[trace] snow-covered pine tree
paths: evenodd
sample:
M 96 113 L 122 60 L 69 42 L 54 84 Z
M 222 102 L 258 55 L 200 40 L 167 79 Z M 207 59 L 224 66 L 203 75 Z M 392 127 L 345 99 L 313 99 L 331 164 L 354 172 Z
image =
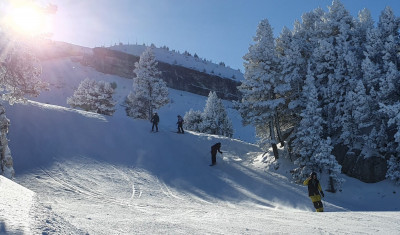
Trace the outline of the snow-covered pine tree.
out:
M 67 98 L 67 104 L 74 108 L 80 108 L 86 111 L 93 112 L 106 115 L 112 115 L 115 111 L 115 102 L 112 97 L 114 90 L 109 83 L 102 81 L 96 82 L 98 81 L 87 78 L 81 82 L 78 87 L 74 92 L 73 96 Z
M 355 23 L 354 34 L 355 49 L 357 58 L 361 61 L 365 59 L 366 55 L 365 54 L 367 43 L 367 37 L 368 33 L 372 31 L 374 28 L 374 21 L 369 10 L 365 8 L 358 12 L 358 19 Z
M 289 131 L 294 127 L 298 125 L 300 118 L 298 115 L 301 111 L 303 107 L 301 100 L 301 91 L 306 75 L 306 61 L 301 52 L 300 46 L 293 36 L 291 31 L 285 27 L 276 41 L 278 55 L 280 60 L 281 70 L 281 84 L 277 86 L 276 92 L 278 92 L 278 95 L 285 98 L 285 104 L 278 107 L 280 120 L 280 125 L 285 126 Z
M 242 98 L 241 102 L 236 104 L 239 111 L 243 119 L 243 124 L 253 124 L 256 128 L 257 135 L 261 138 L 266 137 L 265 133 L 259 133 L 269 128 L 269 135 L 268 140 L 262 138 L 260 143 L 268 143 L 272 145 L 275 158 L 279 158 L 277 147 L 276 132 L 276 118 L 278 118 L 277 110 L 278 106 L 285 104 L 285 99 L 282 97 L 277 97 L 275 90 L 277 86 L 280 77 L 279 72 L 280 67 L 278 58 L 276 53 L 275 42 L 273 35 L 272 29 L 267 19 L 263 19 L 259 24 L 257 30 L 256 35 L 253 39 L 256 44 L 249 46 L 249 52 L 243 57 L 245 61 L 244 65 L 245 69 L 244 80 L 238 88 L 242 94 Z M 265 145 L 262 148 L 266 150 L 270 147 Z
M 322 139 L 318 146 L 315 150 L 314 153 L 310 159 L 312 163 L 313 161 L 318 167 L 320 172 L 325 172 L 328 174 L 329 178 L 328 184 L 330 189 L 326 190 L 334 193 L 341 186 L 344 181 L 345 180 L 338 175 L 341 173 L 341 165 L 337 161 L 334 155 L 332 155 L 333 146 L 329 137 L 326 139 Z
M 328 136 L 333 136 L 343 125 L 343 114 L 345 106 L 345 99 L 347 92 L 354 89 L 356 82 L 355 78 L 360 77 L 358 68 L 361 62 L 357 58 L 355 48 L 356 42 L 354 34 L 355 23 L 353 18 L 340 1 L 334 0 L 331 6 L 328 7 L 329 11 L 323 16 L 323 22 L 320 26 L 320 29 L 323 34 L 323 39 L 320 40 L 320 44 L 324 43 L 323 48 L 329 49 L 329 62 L 332 67 L 328 70 L 322 71 L 326 74 L 321 78 L 321 72 L 315 73 L 321 85 L 316 88 L 321 89 L 319 95 L 321 95 L 323 102 L 322 106 L 323 110 L 323 115 L 327 117 L 327 124 Z M 323 60 L 325 55 L 320 55 Z
M 5 114 L 5 110 L 3 106 L 0 106 L 0 160 L 1 164 L 0 165 L 1 175 L 3 175 L 8 178 L 13 178 L 15 173 L 13 167 L 13 160 L 11 156 L 11 152 L 8 146 L 8 142 L 7 135 L 10 122 L 7 118 Z
M 354 91 L 347 92 L 345 103 L 344 111 L 342 119 L 343 121 L 343 126 L 340 137 L 341 138 L 341 142 L 348 146 L 351 149 L 361 149 L 364 153 L 367 150 L 363 147 L 370 148 L 364 144 L 364 141 L 367 137 L 372 128 L 370 128 L 373 124 L 372 120 L 371 122 L 372 111 L 370 107 L 370 97 L 366 93 L 366 91 L 363 82 L 359 80 L 356 86 Z
M 135 67 L 134 72 L 137 76 L 133 78 L 133 89 L 127 97 L 126 100 L 126 109 L 127 115 L 134 118 L 149 119 L 151 118 L 154 110 L 156 110 L 169 103 L 168 93 L 168 89 L 165 82 L 160 77 L 161 73 L 157 67 L 157 62 L 151 48 L 147 47 L 140 57 L 139 62 L 135 63 Z
M 387 105 L 381 104 L 381 111 L 385 113 L 389 118 L 388 122 L 388 126 L 394 127 L 396 131 L 394 135 L 394 143 L 389 143 L 389 148 L 391 148 L 388 152 L 392 153 L 392 154 L 388 162 L 388 169 L 386 177 L 394 181 L 399 184 L 400 182 L 400 126 L 400 102 L 395 103 L 397 104 L 391 105 Z
M 200 125 L 200 128 L 203 133 L 222 135 L 229 137 L 233 137 L 233 127 L 231 121 L 228 116 L 224 106 L 221 99 L 218 98 L 216 93 L 211 91 L 209 94 L 204 110 L 202 114 L 202 121 Z
M 7 32 L 7 27 L 2 27 L 0 22 L 0 95 L 1 99 L 7 101 L 11 104 L 18 102 L 25 102 L 26 100 L 25 96 L 38 96 L 41 91 L 48 88 L 48 84 L 41 80 L 41 75 L 42 69 L 39 61 L 34 54 L 30 45 L 32 45 L 32 38 L 27 42 L 21 38 L 17 38 Z M 8 146 L 7 133 L 10 122 L 6 117 L 4 108 L 0 103 L 0 147 L 1 151 L 0 156 L 0 174 L 4 175 L 10 178 L 14 177 L 13 160 L 12 162 L 11 152 Z
M 195 111 L 192 109 L 191 109 L 184 115 L 185 125 L 185 129 L 197 132 L 202 132 L 201 128 L 201 124 L 203 120 L 202 117 L 202 112 L 200 111 Z
M 319 106 L 318 96 L 314 81 L 315 79 L 309 66 L 307 77 L 303 91 L 303 96 L 306 106 L 301 115 L 302 118 L 296 132 L 296 136 L 293 142 L 293 151 L 298 157 L 294 163 L 299 167 L 293 171 L 293 176 L 296 182 L 302 182 L 310 173 L 310 172 L 319 170 L 317 164 L 310 159 L 315 154 L 316 150 L 321 142 L 322 141 L 323 127 L 324 120 L 322 118 L 321 109 Z
M 315 79 L 310 69 L 308 69 L 308 73 L 303 92 L 303 96 L 306 103 L 306 107 L 301 114 L 302 119 L 296 133 L 296 138 L 294 141 L 294 150 L 299 157 L 294 163 L 299 166 L 293 171 L 293 176 L 296 182 L 301 182 L 313 171 L 328 173 L 330 190 L 328 191 L 335 192 L 343 181 L 339 176 L 341 172 L 341 167 L 332 154 L 333 147 L 330 138 L 323 139 L 323 122 L 321 108 L 319 107 L 319 103 L 317 93 L 314 82 Z

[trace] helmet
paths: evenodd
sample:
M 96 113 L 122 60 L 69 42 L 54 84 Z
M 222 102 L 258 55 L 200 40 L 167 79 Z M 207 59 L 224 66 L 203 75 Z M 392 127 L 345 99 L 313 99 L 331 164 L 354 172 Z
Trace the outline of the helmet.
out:
M 312 172 L 310 175 L 310 177 L 313 177 L 314 175 L 317 176 L 317 173 L 316 172 Z

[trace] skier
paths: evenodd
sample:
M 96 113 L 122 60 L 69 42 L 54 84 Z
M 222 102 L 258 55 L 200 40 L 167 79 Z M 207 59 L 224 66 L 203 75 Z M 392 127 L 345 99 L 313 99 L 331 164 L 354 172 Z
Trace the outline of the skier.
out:
M 210 166 L 212 166 L 216 164 L 216 157 L 217 151 L 221 154 L 222 154 L 224 153 L 220 151 L 221 145 L 221 143 L 219 142 L 215 144 L 211 147 L 211 151 L 212 163 Z
M 310 175 L 310 177 L 306 179 L 303 183 L 303 184 L 308 186 L 308 190 L 309 196 L 314 205 L 315 208 L 317 212 L 322 212 L 324 211 L 322 202 L 321 201 L 321 196 L 324 197 L 324 193 L 323 192 L 320 184 L 318 179 L 317 178 L 317 174 L 316 172 L 312 172 Z
M 178 117 L 178 123 L 177 121 L 178 127 L 178 133 L 180 133 L 184 134 L 183 125 L 184 120 L 183 119 L 180 115 L 176 116 Z
M 154 131 L 154 127 L 156 127 L 156 132 L 158 132 L 158 129 L 159 117 L 157 113 L 158 112 L 155 112 L 151 120 L 151 121 L 153 125 L 152 126 L 152 132 Z

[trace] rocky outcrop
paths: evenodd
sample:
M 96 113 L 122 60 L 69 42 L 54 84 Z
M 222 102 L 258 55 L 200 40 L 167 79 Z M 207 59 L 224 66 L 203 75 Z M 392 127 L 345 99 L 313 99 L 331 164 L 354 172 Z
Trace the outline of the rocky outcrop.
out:
M 217 92 L 218 97 L 227 100 L 237 100 L 241 97 L 237 87 L 241 84 L 237 81 L 220 77 L 215 75 L 211 75 L 178 65 L 173 65 L 159 61 L 158 62 L 158 68 L 162 73 L 161 78 L 166 82 L 168 87 L 193 93 L 205 96 L 208 96 L 209 92 L 213 91 Z M 93 48 L 93 54 L 88 54 L 84 57 L 83 61 L 97 70 L 103 73 L 112 74 L 131 79 L 135 76 L 133 72 L 135 62 L 139 62 L 139 57 L 133 55 L 118 51 L 111 50 L 106 48 Z
M 349 151 L 348 147 L 340 145 L 334 147 L 332 154 L 336 157 L 338 162 L 342 167 L 342 172 L 347 175 L 358 179 L 364 182 L 369 183 L 375 183 L 384 180 L 387 170 L 387 163 L 386 159 L 378 156 L 373 156 L 366 158 L 362 157 L 359 150 L 353 149 Z

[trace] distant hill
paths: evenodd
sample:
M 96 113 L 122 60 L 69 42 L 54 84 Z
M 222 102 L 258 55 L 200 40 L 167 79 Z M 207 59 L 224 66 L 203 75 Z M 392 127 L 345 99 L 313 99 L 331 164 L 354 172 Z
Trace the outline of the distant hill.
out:
M 237 88 L 243 79 L 243 75 L 240 71 L 224 66 L 223 63 L 219 64 L 215 64 L 197 56 L 193 56 L 186 52 L 183 54 L 164 48 L 153 48 L 158 64 L 159 69 L 162 73 L 161 78 L 166 82 L 168 87 L 201 95 L 206 97 L 211 90 L 217 92 L 218 97 L 227 100 L 236 100 L 240 99 L 240 93 Z M 73 57 L 83 65 L 92 67 L 98 71 L 104 73 L 131 79 L 136 75 L 133 72 L 135 63 L 139 60 L 141 54 L 146 46 L 140 45 L 120 45 L 107 48 L 103 47 L 93 48 L 87 48 L 63 42 L 46 41 L 37 46 L 37 53 L 40 59 L 44 60 L 67 57 Z

